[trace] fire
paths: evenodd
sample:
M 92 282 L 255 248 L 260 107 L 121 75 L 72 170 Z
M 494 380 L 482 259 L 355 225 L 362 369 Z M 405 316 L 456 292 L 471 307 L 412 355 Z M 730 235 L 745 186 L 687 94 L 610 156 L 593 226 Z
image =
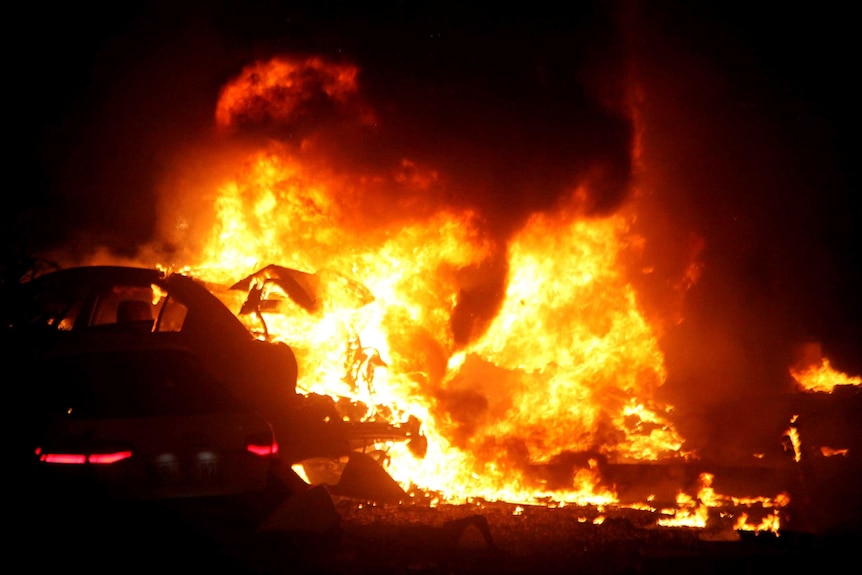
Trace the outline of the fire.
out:
M 392 165 L 363 170 L 341 166 L 312 134 L 293 146 L 271 139 L 243 158 L 242 167 L 212 190 L 215 220 L 199 254 L 187 266 L 234 310 L 241 310 L 249 292 L 228 287 L 248 275 L 249 285 L 267 305 L 240 317 L 255 335 L 292 346 L 299 363 L 298 392 L 331 398 L 344 421 L 393 423 L 419 422 L 428 447 L 419 454 L 404 443 L 383 441 L 369 447 L 409 494 L 426 493 L 432 502 L 499 501 L 521 504 L 591 504 L 601 507 L 619 502 L 613 486 L 603 483 L 601 464 L 690 458 L 669 418 L 673 408 L 655 399 L 667 376 L 656 332 L 642 313 L 638 295 L 626 275 L 624 261 L 642 240 L 630 231 L 635 217 L 631 205 L 603 217 L 588 216 L 581 207 L 590 190 L 577 189 L 552 210 L 534 213 L 506 239 L 495 236 L 482 216 L 468 207 L 440 207 L 445 185 L 438 169 L 408 155 Z M 322 102 L 367 124 L 374 114 L 359 104 L 356 67 L 316 59 L 278 58 L 249 66 L 222 90 L 216 113 L 216 124 L 225 128 L 270 121 L 295 124 Z M 676 522 L 703 525 L 709 509 L 729 502 L 711 492 L 711 478 L 705 477 L 697 500 L 681 493 Z M 275 264 L 302 287 L 312 286 L 315 296 L 305 304 L 260 271 Z M 542 470 L 548 466 L 567 467 L 566 479 L 552 484 Z M 698 270 L 690 270 L 687 281 L 696 282 Z
M 802 456 L 801 441 L 800 435 L 796 425 L 798 415 L 794 414 L 791 420 L 791 424 L 785 432 L 785 436 L 790 444 L 789 447 L 792 449 L 794 461 L 799 462 Z
M 383 414 L 397 421 L 413 416 L 422 422 L 430 447 L 422 460 L 389 445 L 389 470 L 396 479 L 455 497 L 479 496 L 531 502 L 550 495 L 523 476 L 523 466 L 545 463 L 563 452 L 593 451 L 617 459 L 655 459 L 678 455 L 682 444 L 661 408 L 650 403 L 665 375 L 655 335 L 638 310 L 636 295 L 619 270 L 619 253 L 625 246 L 628 220 L 619 215 L 597 220 L 583 219 L 573 207 L 554 216 L 536 215 L 507 246 L 508 279 L 498 312 L 482 335 L 459 350 L 452 332 L 452 316 L 461 296 L 465 274 L 494 258 L 495 245 L 483 235 L 481 220 L 472 212 L 437 211 L 421 219 L 397 220 L 385 229 L 362 229 L 347 220 L 342 178 L 326 171 L 307 168 L 302 159 L 277 148 L 249 159 L 247 172 L 222 186 L 217 201 L 218 222 L 209 243 L 206 258 L 193 267 L 215 283 L 274 261 L 327 278 L 342 280 L 326 291 L 320 309 L 312 314 L 284 298 L 278 313 L 263 313 L 269 337 L 292 345 L 300 362 L 300 391 L 350 399 L 363 406 L 359 420 Z M 564 499 L 613 501 L 611 492 L 596 487 L 596 473 L 588 468 L 574 471 L 572 483 L 561 495 Z M 378 359 L 360 378 L 353 371 L 357 351 Z
M 745 498 L 736 498 L 718 494 L 713 487 L 714 475 L 710 473 L 702 473 L 699 478 L 699 488 L 695 496 L 680 490 L 677 496 L 677 509 L 664 510 L 667 516 L 659 519 L 657 524 L 663 526 L 705 528 L 720 514 L 720 510 L 729 507 L 745 507 L 751 509 L 768 510 L 757 523 L 751 521 L 750 513 L 742 512 L 735 519 L 732 529 L 736 531 L 752 531 L 756 532 L 767 531 L 779 533 L 781 525 L 780 509 L 785 507 L 791 502 L 787 493 L 780 493 L 772 499 L 763 497 Z
M 282 121 L 294 118 L 306 112 L 308 107 L 314 105 L 319 94 L 340 105 L 350 102 L 357 92 L 357 67 L 348 64 L 340 65 L 315 57 L 302 59 L 275 58 L 266 62 L 256 62 L 246 67 L 238 76 L 223 87 L 219 99 L 216 112 L 216 122 L 219 127 L 228 128 L 247 123 L 258 123 L 269 120 Z
M 679 450 L 681 443 L 661 416 L 638 402 L 641 397 L 648 400 L 664 378 L 663 363 L 654 334 L 639 313 L 634 292 L 618 271 L 618 255 L 626 229 L 622 217 L 603 220 L 580 220 L 565 212 L 556 216 L 536 215 L 510 244 L 508 262 L 511 271 L 504 304 L 486 334 L 471 350 L 480 360 L 506 370 L 512 378 L 508 383 L 513 401 L 487 429 L 483 442 L 511 434 L 524 438 L 530 461 L 544 461 L 563 450 L 579 451 L 597 448 L 613 456 L 655 459 Z M 604 433 L 603 426 L 624 432 L 620 438 Z
M 790 373 L 799 386 L 803 391 L 820 392 L 825 392 L 830 393 L 839 385 L 849 385 L 862 386 L 862 377 L 857 376 L 853 377 L 834 369 L 831 365 L 828 358 L 822 358 L 819 364 L 811 365 L 805 368 L 791 368 Z

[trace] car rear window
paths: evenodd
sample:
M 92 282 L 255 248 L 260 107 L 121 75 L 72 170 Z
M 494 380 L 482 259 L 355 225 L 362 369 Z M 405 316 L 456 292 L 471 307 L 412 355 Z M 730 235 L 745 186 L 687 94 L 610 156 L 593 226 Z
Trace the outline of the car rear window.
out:
M 214 377 L 202 368 L 194 354 L 171 350 L 136 350 L 131 351 L 93 352 L 52 360 L 48 366 L 51 382 L 46 399 L 52 409 L 61 410 L 72 418 L 117 418 L 224 413 L 245 411 L 239 401 Z

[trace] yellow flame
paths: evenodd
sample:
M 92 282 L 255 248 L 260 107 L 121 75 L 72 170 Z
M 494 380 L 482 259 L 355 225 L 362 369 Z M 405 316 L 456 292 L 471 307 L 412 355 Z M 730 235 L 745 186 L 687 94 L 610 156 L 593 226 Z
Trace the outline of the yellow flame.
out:
M 756 507 L 773 509 L 756 524 L 749 523 L 750 513 L 742 512 L 736 517 L 733 529 L 738 530 L 779 532 L 781 521 L 779 510 L 789 504 L 790 498 L 787 493 L 780 493 L 773 498 L 760 497 L 746 498 L 730 497 L 717 494 L 712 486 L 714 478 L 712 473 L 702 473 L 699 478 L 700 486 L 696 497 L 681 491 L 677 495 L 677 508 L 662 511 L 669 516 L 658 519 L 657 524 L 661 526 L 706 528 L 715 509 L 724 509 L 730 506 L 751 508 Z
M 802 441 L 798 429 L 795 425 L 799 415 L 794 415 L 791 419 L 791 426 L 785 431 L 785 435 L 788 439 L 794 455 L 794 461 L 798 463 L 801 459 L 802 449 Z
M 525 476 L 524 467 L 547 462 L 563 452 L 593 451 L 617 459 L 655 459 L 678 456 L 683 442 L 667 419 L 670 408 L 654 403 L 653 394 L 665 379 L 663 359 L 654 333 L 639 311 L 636 293 L 620 272 L 619 255 L 624 248 L 629 221 L 622 215 L 587 220 L 574 210 L 534 216 L 508 244 L 508 275 L 499 309 L 487 329 L 466 348 L 456 349 L 450 322 L 462 291 L 460 270 L 480 266 L 494 256 L 495 247 L 482 232 L 482 221 L 469 211 L 442 210 L 423 213 L 423 218 L 399 218 L 383 229 L 360 227 L 346 215 L 355 207 L 351 195 L 335 192 L 345 188 L 345 178 L 325 169 L 306 169 L 302 158 L 276 147 L 250 157 L 245 173 L 222 185 L 216 199 L 217 223 L 195 272 L 213 283 L 225 285 L 272 262 L 324 278 L 344 278 L 365 288 L 374 297 L 358 306 L 350 291 L 324 290 L 320 310 L 311 314 L 274 290 L 264 295 L 282 300 L 276 312 L 261 312 L 269 337 L 291 344 L 300 363 L 299 391 L 349 399 L 364 407 L 354 415 L 359 419 L 382 417 L 398 422 L 412 416 L 421 421 L 430 448 L 421 460 L 400 445 L 387 445 L 389 471 L 400 483 L 443 493 L 447 498 L 480 497 L 528 502 L 551 497 L 561 500 L 607 502 L 616 500 L 611 489 L 599 486 L 596 470 L 573 469 L 571 486 L 545 489 Z M 370 353 L 378 360 L 366 368 L 364 383 L 349 374 Z M 236 310 L 244 294 L 224 291 L 220 295 Z M 245 316 L 249 329 L 257 318 Z
M 822 358 L 821 362 L 801 369 L 795 368 L 790 369 L 791 376 L 795 379 L 801 390 L 806 391 L 831 393 L 837 385 L 853 385 L 858 386 L 862 385 L 862 377 L 858 376 L 854 377 L 834 369 L 831 365 L 828 358 Z

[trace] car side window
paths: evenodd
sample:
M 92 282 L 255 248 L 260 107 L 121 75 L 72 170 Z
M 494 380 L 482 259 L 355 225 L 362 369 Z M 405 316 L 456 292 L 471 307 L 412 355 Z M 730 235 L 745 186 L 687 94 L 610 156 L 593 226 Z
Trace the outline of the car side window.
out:
M 15 309 L 10 318 L 10 326 L 33 331 L 69 331 L 73 328 L 84 303 L 82 299 L 52 291 L 47 291 L 25 300 Z
M 76 300 L 70 303 L 57 301 L 46 304 L 41 315 L 35 323 L 40 323 L 46 327 L 50 327 L 62 331 L 67 331 L 72 329 L 82 305 L 82 301 Z
M 156 328 L 157 332 L 181 332 L 188 311 L 188 307 L 174 297 L 168 296 L 163 303 Z
M 94 327 L 127 331 L 150 332 L 181 332 L 189 308 L 163 289 L 156 286 L 124 285 L 115 285 L 99 293 L 95 300 L 90 318 L 89 327 Z
M 113 326 L 141 331 L 152 331 L 155 319 L 158 315 L 162 302 L 154 300 L 152 289 L 148 287 L 115 285 L 110 290 L 106 290 L 98 295 L 91 317 L 90 326 Z

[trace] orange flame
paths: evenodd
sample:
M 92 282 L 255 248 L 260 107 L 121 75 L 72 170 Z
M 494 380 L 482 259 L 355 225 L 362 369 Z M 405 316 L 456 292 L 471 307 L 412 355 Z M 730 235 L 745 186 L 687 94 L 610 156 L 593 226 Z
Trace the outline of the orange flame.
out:
M 269 121 L 281 123 L 299 120 L 307 113 L 320 113 L 314 106 L 322 101 L 342 106 L 349 104 L 356 95 L 358 70 L 354 65 L 332 63 L 316 57 L 300 58 L 277 57 L 265 62 L 256 62 L 244 68 L 240 74 L 223 87 L 218 102 L 215 118 L 219 127 L 226 128 L 245 123 L 258 124 Z
M 299 363 L 298 391 L 349 400 L 354 409 L 340 413 L 347 420 L 396 422 L 418 419 L 429 446 L 421 458 L 403 444 L 382 442 L 373 448 L 385 453 L 386 470 L 411 494 L 419 490 L 449 502 L 478 498 L 519 503 L 586 503 L 601 506 L 618 502 L 613 487 L 602 483 L 601 461 L 660 460 L 689 456 L 669 419 L 672 408 L 654 399 L 667 374 L 657 336 L 641 312 L 637 294 L 623 272 L 625 254 L 643 241 L 629 234 L 634 215 L 625 211 L 599 218 L 587 218 L 578 201 L 590 194 L 579 188 L 554 213 L 535 213 L 505 242 L 491 235 L 483 218 L 469 209 L 437 208 L 432 201 L 441 184 L 438 170 L 410 157 L 376 172 L 348 173 L 320 154 L 309 140 L 296 148 L 272 142 L 246 157 L 242 168 L 213 190 L 216 221 L 196 261 L 187 263 L 234 310 L 239 310 L 247 294 L 226 288 L 240 278 L 272 264 L 298 271 L 314 281 L 317 289 L 314 309 L 303 308 L 276 287 L 263 285 L 263 297 L 279 304 L 241 318 L 256 334 L 262 319 L 266 337 L 291 345 Z M 296 123 L 322 99 L 333 107 L 358 112 L 363 123 L 374 115 L 357 104 L 357 68 L 316 59 L 279 58 L 249 66 L 222 90 L 215 116 L 220 127 L 269 122 Z M 705 510 L 715 503 L 706 480 L 697 505 L 681 494 L 680 508 L 691 512 L 688 522 L 705 523 Z M 588 457 L 572 459 L 565 484 L 550 485 L 538 470 L 571 454 Z M 455 315 L 467 314 L 468 330 L 455 334 Z M 701 269 L 693 266 L 686 275 L 687 286 L 697 281 Z
M 355 291 L 326 290 L 320 310 L 313 315 L 285 300 L 278 313 L 264 315 L 270 337 L 292 345 L 300 362 L 299 390 L 359 401 L 368 408 L 361 417 L 374 417 L 380 405 L 395 419 L 413 416 L 423 422 L 430 449 L 421 461 L 393 446 L 389 468 L 394 478 L 455 497 L 471 495 L 527 501 L 548 495 L 522 477 L 523 466 L 545 463 L 561 453 L 587 451 L 618 459 L 656 459 L 677 455 L 683 443 L 666 419 L 667 409 L 652 404 L 653 393 L 664 382 L 663 358 L 652 330 L 638 310 L 636 294 L 619 270 L 619 252 L 624 249 L 628 221 L 621 215 L 589 221 L 574 208 L 532 218 L 509 243 L 506 256 L 509 273 L 497 315 L 481 335 L 459 350 L 452 334 L 452 316 L 461 296 L 465 271 L 488 263 L 497 248 L 484 234 L 481 221 L 474 213 L 445 210 L 384 222 L 379 230 L 356 223 L 352 196 L 340 191 L 363 187 L 317 165 L 310 170 L 302 158 L 275 147 L 248 160 L 246 172 L 222 186 L 216 201 L 218 220 L 203 257 L 193 268 L 216 284 L 271 262 L 366 287 L 371 300 L 355 302 Z M 373 389 L 360 387 L 344 375 L 352 346 L 372 350 L 381 359 L 373 369 Z M 585 468 L 574 474 L 566 499 L 583 494 L 608 502 L 614 496 L 595 486 L 595 474 Z M 401 181 L 397 170 L 387 178 L 389 183 Z
M 750 498 L 739 498 L 726 496 L 716 493 L 713 487 L 714 474 L 702 473 L 699 478 L 700 487 L 695 497 L 680 490 L 677 497 L 677 509 L 666 510 L 668 516 L 658 519 L 659 526 L 706 528 L 714 516 L 714 510 L 728 506 L 765 509 L 769 510 L 758 522 L 752 524 L 749 512 L 740 512 L 731 528 L 736 531 L 769 531 L 779 533 L 781 525 L 780 509 L 789 505 L 790 499 L 786 493 L 780 493 L 773 498 L 758 497 Z
M 853 377 L 847 374 L 834 369 L 827 358 L 822 358 L 821 362 L 801 369 L 795 368 L 790 368 L 790 373 L 799 386 L 801 390 L 815 392 L 825 392 L 830 393 L 839 385 L 853 385 L 858 386 L 862 385 L 862 377 L 857 376 Z

